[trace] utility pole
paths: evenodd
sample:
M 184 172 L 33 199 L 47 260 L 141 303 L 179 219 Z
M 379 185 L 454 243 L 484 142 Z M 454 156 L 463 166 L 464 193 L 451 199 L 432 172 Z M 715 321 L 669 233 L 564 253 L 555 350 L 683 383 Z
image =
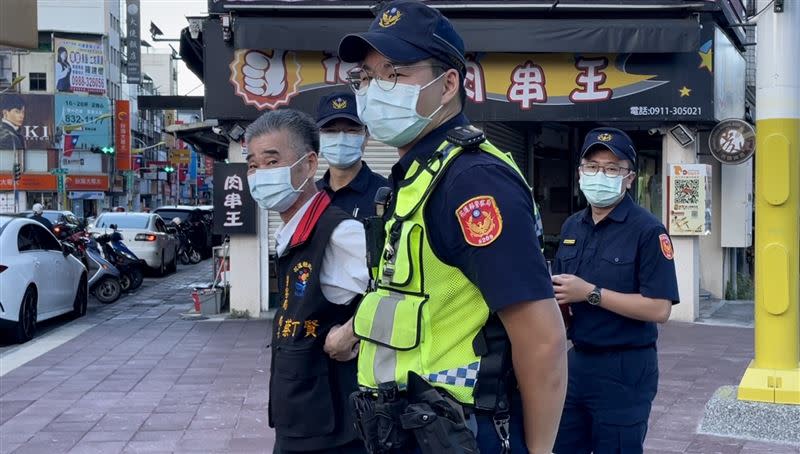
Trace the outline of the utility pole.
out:
M 800 2 L 758 0 L 758 11 L 765 10 L 757 20 L 756 98 L 757 102 L 756 192 L 755 255 L 755 356 L 744 375 L 738 389 L 738 399 L 783 404 L 800 404 L 800 240 L 798 226 L 800 215 L 800 74 L 796 67 L 796 58 L 800 53 Z

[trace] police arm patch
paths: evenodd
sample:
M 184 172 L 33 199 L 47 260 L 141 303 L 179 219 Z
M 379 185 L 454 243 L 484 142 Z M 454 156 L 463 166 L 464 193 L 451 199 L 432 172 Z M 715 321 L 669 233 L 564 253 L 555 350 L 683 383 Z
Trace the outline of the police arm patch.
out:
M 482 195 L 470 199 L 463 203 L 455 212 L 465 240 L 469 245 L 479 247 L 488 246 L 498 238 L 502 231 L 502 219 L 499 208 L 494 198 L 490 196 Z
M 674 251 L 673 246 L 669 237 L 667 234 L 661 234 L 659 237 L 659 241 L 662 253 L 663 253 L 664 257 L 671 261 L 674 257 Z

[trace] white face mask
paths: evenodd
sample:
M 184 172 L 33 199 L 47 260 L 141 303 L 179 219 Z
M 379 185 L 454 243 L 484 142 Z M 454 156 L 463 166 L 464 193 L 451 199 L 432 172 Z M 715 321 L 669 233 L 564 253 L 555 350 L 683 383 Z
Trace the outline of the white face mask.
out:
M 362 153 L 362 148 L 365 138 L 364 134 L 356 134 L 341 132 L 336 133 L 320 133 L 320 153 L 328 162 L 333 167 L 341 169 L 347 168 L 353 165 L 361 159 Z
M 309 155 L 307 153 L 291 165 L 266 169 L 258 169 L 247 177 L 251 195 L 263 209 L 281 212 L 286 211 L 298 198 L 304 185 L 309 181 L 308 176 L 304 181 L 297 189 L 293 188 L 291 177 L 291 169 Z
M 386 91 L 380 88 L 377 83 L 371 83 L 365 92 L 356 94 L 357 105 L 359 117 L 367 127 L 371 136 L 381 142 L 394 147 L 400 147 L 412 142 L 431 121 L 433 116 L 444 106 L 441 105 L 427 117 L 421 116 L 416 109 L 418 99 L 421 91 L 434 83 L 442 77 L 444 73 L 424 86 L 404 84 L 398 82 L 392 90 Z

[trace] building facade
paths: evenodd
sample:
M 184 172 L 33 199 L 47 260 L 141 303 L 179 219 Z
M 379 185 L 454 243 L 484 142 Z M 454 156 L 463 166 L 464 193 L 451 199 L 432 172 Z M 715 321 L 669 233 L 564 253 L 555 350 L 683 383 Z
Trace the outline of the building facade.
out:
M 745 117 L 745 86 L 744 31 L 734 25 L 746 19 L 744 4 L 734 1 L 691 3 L 674 0 L 602 2 L 572 1 L 556 5 L 549 1 L 427 2 L 445 12 L 464 39 L 468 56 L 466 115 L 500 148 L 512 154 L 533 187 L 544 218 L 546 257 L 554 256 L 561 225 L 568 216 L 586 206 L 577 184 L 578 151 L 586 131 L 602 125 L 618 127 L 631 135 L 639 149 L 640 161 L 633 197 L 668 225 L 674 241 L 682 303 L 673 310 L 673 318 L 690 321 L 697 318 L 701 287 L 715 296 L 724 296 L 730 249 L 745 248 L 752 240 L 751 225 L 730 213 L 753 211 L 746 206 L 734 206 L 735 201 L 752 199 L 752 162 L 736 166 L 721 165 L 709 155 L 708 133 L 719 120 Z M 320 96 L 345 88 L 346 72 L 351 66 L 336 57 L 337 44 L 345 34 L 369 28 L 371 1 L 328 2 L 311 0 L 302 2 L 229 0 L 208 2 L 210 15 L 203 24 L 201 62 L 202 74 L 206 89 L 204 114 L 229 132 L 245 126 L 265 110 L 289 106 L 313 113 Z M 704 221 L 701 231 L 680 231 L 669 195 L 671 173 L 685 164 L 709 165 L 708 209 L 694 215 Z M 261 281 L 268 275 L 272 232 L 279 223 L 272 216 L 259 222 L 259 236 L 232 238 L 232 268 L 236 268 L 236 254 L 241 251 L 242 263 L 260 262 L 261 271 L 243 270 L 232 290 L 233 299 L 253 311 L 267 300 L 263 292 L 255 297 L 248 280 Z M 373 168 L 385 172 L 397 158 L 394 150 L 372 144 L 365 158 Z M 244 160 L 241 144 L 233 140 L 227 158 L 232 162 Z M 252 87 L 254 69 L 263 69 L 262 81 Z M 192 58 L 194 45 L 181 46 L 185 58 Z M 258 68 L 250 67 L 253 61 L 268 62 Z

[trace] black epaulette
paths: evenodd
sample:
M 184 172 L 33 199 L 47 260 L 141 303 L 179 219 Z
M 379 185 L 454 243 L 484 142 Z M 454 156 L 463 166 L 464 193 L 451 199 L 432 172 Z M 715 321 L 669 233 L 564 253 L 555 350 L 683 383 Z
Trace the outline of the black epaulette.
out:
M 451 129 L 447 134 L 447 141 L 461 147 L 466 151 L 475 150 L 487 139 L 483 131 L 472 125 L 468 125 L 466 126 L 461 126 Z

